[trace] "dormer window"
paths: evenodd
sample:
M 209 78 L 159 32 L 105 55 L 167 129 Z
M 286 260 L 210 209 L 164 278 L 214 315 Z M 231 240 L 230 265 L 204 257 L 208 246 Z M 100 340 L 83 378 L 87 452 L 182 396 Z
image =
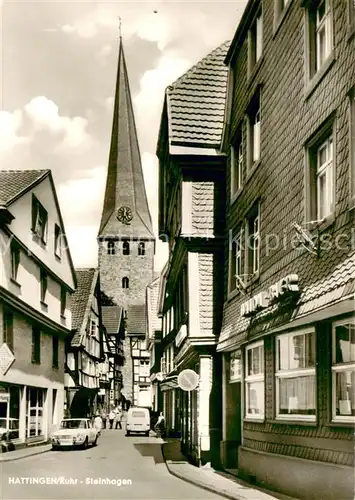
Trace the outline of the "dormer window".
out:
M 43 243 L 46 243 L 47 237 L 48 215 L 47 211 L 45 209 L 36 197 L 33 194 L 32 201 L 32 231 L 40 238 Z
M 125 240 L 124 242 L 123 240 L 123 255 L 129 255 L 130 253 L 130 246 L 129 241 Z
M 140 242 L 138 245 L 138 255 L 143 256 L 145 255 L 145 244 L 144 242 Z
M 122 288 L 124 289 L 128 289 L 129 287 L 129 278 L 127 277 L 123 277 L 122 280 Z
M 110 239 L 107 243 L 107 254 L 110 255 L 114 255 L 115 253 L 115 242 L 111 240 Z

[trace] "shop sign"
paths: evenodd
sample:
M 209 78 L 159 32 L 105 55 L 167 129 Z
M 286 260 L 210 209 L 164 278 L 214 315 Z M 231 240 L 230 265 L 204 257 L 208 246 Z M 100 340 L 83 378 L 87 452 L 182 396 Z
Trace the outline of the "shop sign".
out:
M 184 369 L 186 370 L 181 371 L 177 378 L 178 385 L 182 390 L 186 391 L 190 391 L 195 390 L 199 383 L 199 376 L 194 370 L 188 369 Z
M 186 325 L 182 325 L 182 326 L 177 334 L 175 339 L 175 343 L 176 347 L 178 347 L 182 344 L 183 340 L 187 337 L 187 329 Z
M 15 357 L 10 349 L 7 345 L 6 343 L 3 343 L 0 349 L 0 373 L 1 375 L 5 375 L 8 370 L 11 366 L 15 360 Z
M 7 403 L 10 399 L 10 393 L 6 392 L 0 392 L 0 403 Z
M 295 293 L 299 291 L 298 280 L 298 274 L 291 274 L 282 279 L 274 285 L 270 286 L 267 291 L 263 291 L 258 294 L 254 296 L 249 300 L 245 302 L 241 305 L 240 314 L 242 316 L 249 316 L 258 311 L 266 308 L 270 306 L 274 301 L 292 293 Z

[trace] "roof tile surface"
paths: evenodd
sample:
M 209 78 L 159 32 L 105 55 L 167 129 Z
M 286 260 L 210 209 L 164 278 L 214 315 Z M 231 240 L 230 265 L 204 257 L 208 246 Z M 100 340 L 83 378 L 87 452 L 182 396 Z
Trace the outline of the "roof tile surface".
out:
M 133 304 L 128 307 L 127 314 L 128 319 L 127 320 L 127 334 L 146 334 L 146 308 L 145 304 Z
M 0 170 L 0 205 L 6 205 L 10 203 L 17 196 L 23 191 L 27 190 L 34 183 L 50 171 L 48 170 Z
M 102 306 L 102 316 L 103 324 L 108 334 L 114 334 L 119 332 L 122 315 L 122 308 L 119 306 Z

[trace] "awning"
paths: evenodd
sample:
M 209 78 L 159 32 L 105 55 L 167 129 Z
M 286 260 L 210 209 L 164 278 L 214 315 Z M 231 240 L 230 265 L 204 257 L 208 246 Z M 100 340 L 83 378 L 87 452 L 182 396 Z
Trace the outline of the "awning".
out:
M 172 375 L 174 376 L 166 377 L 164 380 L 160 385 L 160 389 L 163 391 L 174 389 L 179 387 L 178 386 L 177 379 L 178 379 L 177 375 Z

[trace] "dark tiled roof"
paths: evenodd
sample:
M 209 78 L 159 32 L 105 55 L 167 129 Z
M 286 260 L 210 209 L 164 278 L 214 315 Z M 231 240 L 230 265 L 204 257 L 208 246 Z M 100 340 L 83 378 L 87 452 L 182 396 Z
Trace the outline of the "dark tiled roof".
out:
M 103 306 L 102 309 L 102 316 L 103 324 L 108 334 L 116 334 L 119 330 L 122 317 L 122 308 L 119 306 Z
M 145 304 L 135 304 L 128 307 L 127 316 L 127 334 L 146 334 L 146 308 Z
M 167 94 L 169 121 L 169 139 L 172 144 L 181 144 L 195 146 L 201 146 L 213 148 L 218 148 L 221 142 L 223 126 L 226 97 L 228 69 L 223 62 L 231 42 L 225 42 L 203 59 L 167 88 Z
M 0 205 L 8 205 L 12 200 L 23 192 L 27 191 L 34 183 L 49 173 L 49 170 L 0 170 Z
M 72 330 L 77 330 L 71 342 L 72 347 L 80 344 L 81 330 L 87 309 L 90 303 L 96 282 L 94 284 L 94 278 L 97 277 L 97 270 L 94 268 L 85 268 L 80 269 L 76 269 L 77 283 L 77 288 L 71 299 L 72 325 Z

